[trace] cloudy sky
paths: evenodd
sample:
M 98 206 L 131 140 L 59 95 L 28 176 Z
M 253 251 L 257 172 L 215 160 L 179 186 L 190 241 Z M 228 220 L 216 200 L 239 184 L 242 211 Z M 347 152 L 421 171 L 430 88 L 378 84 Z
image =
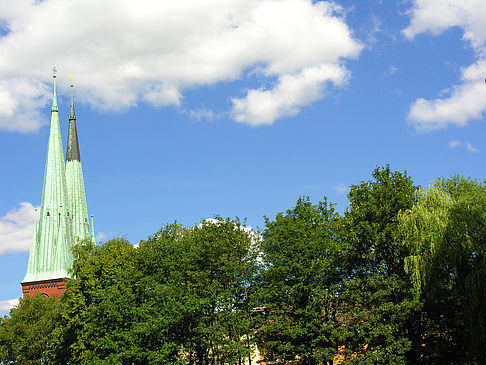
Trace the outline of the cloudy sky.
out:
M 161 224 L 176 221 L 189 226 L 215 214 L 244 217 L 252 227 L 263 227 L 263 216 L 270 217 L 293 206 L 299 195 L 309 195 L 315 202 L 326 196 L 341 212 L 346 209 L 348 186 L 370 178 L 371 170 L 388 163 L 393 170 L 407 171 L 417 184 L 426 186 L 436 178 L 457 173 L 479 179 L 485 178 L 486 126 L 486 2 L 482 0 L 456 1 L 451 0 L 401 1 L 214 0 L 151 1 L 0 0 L 0 316 L 21 296 L 20 283 L 26 271 L 35 207 L 40 206 L 52 95 L 52 66 L 58 69 L 58 102 L 64 141 L 66 136 L 69 110 L 69 74 L 74 74 L 76 111 L 89 214 L 94 214 L 98 241 L 125 235 L 134 245 L 159 229 Z

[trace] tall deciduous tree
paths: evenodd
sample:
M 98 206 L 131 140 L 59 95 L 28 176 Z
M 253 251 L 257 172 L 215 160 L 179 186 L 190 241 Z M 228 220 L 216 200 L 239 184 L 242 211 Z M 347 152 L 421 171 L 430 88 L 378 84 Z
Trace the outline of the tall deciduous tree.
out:
M 340 279 L 339 266 L 336 260 L 339 256 L 340 247 L 336 239 L 337 228 L 340 223 L 339 217 L 326 200 L 314 205 L 305 197 L 299 199 L 295 207 L 277 215 L 274 220 L 266 219 L 266 228 L 263 233 L 263 262 L 266 270 L 262 273 L 259 294 L 261 302 L 265 309 L 265 315 L 259 333 L 259 339 L 264 348 L 267 359 L 274 361 L 279 359 L 285 361 L 298 359 L 302 364 L 316 364 L 331 360 L 337 351 L 338 345 L 333 339 L 333 331 L 336 318 L 336 296 Z
M 165 226 L 136 249 L 123 239 L 111 240 L 98 247 L 87 244 L 76 249 L 75 278 L 70 282 L 64 303 L 63 317 L 64 325 L 60 331 L 58 358 L 77 363 L 178 364 L 192 363 L 199 364 L 227 363 L 234 364 L 249 356 L 253 332 L 251 316 L 251 284 L 257 268 L 258 237 L 237 221 L 218 219 L 204 222 L 199 226 L 185 227 L 175 224 Z
M 60 303 L 58 297 L 45 298 L 39 294 L 35 297 L 28 296 L 24 299 L 20 299 L 18 306 L 10 311 L 10 317 L 0 318 L 0 364 L 53 364 L 52 347 L 53 349 L 53 331 L 59 324 L 59 309 Z
M 126 239 L 113 239 L 99 246 L 95 246 L 89 242 L 77 247 L 75 251 L 76 260 L 74 267 L 75 278 L 68 283 L 68 288 L 63 299 L 63 308 L 62 312 L 63 324 L 58 333 L 57 357 L 60 363 L 131 363 L 140 364 L 144 363 L 146 352 L 134 334 L 134 324 L 144 319 L 140 306 L 142 302 L 138 284 L 139 276 L 136 269 L 135 250 Z
M 418 189 L 413 183 L 412 179 L 405 173 L 394 171 L 393 172 L 388 165 L 382 168 L 376 168 L 372 174 L 373 179 L 369 181 L 363 181 L 357 185 L 352 185 L 348 196 L 350 204 L 345 215 L 347 227 L 346 232 L 346 240 L 351 248 L 350 275 L 355 276 L 373 274 L 393 275 L 404 276 L 404 258 L 408 256 L 408 250 L 397 235 L 398 219 L 398 213 L 404 210 L 411 209 L 418 198 L 417 193 Z
M 259 237 L 236 220 L 216 218 L 216 220 L 206 220 L 198 227 L 191 230 L 190 240 L 186 248 L 190 255 L 192 265 L 183 268 L 187 282 L 191 283 L 191 290 L 194 296 L 198 300 L 197 317 L 190 335 L 190 339 L 192 343 L 191 351 L 194 355 L 193 359 L 196 363 L 205 364 L 215 363 L 236 364 L 245 358 L 249 357 L 254 335 L 251 311 L 254 305 L 252 298 L 254 277 L 258 269 Z
M 398 235 L 398 213 L 412 208 L 417 198 L 417 188 L 406 174 L 391 171 L 389 166 L 374 169 L 371 181 L 364 181 L 357 185 L 352 185 L 349 195 L 350 205 L 345 214 L 341 240 L 346 243 L 347 253 L 343 262 L 345 274 L 343 278 L 340 300 L 345 306 L 339 324 L 339 335 L 344 346 L 346 356 L 352 361 L 379 364 L 414 362 L 419 357 L 420 345 L 419 333 L 415 331 L 416 323 L 420 317 L 420 303 L 412 294 L 410 280 L 404 269 L 404 260 L 409 255 L 408 249 L 402 242 Z
M 151 288 L 144 294 L 154 310 L 152 318 L 159 317 L 169 333 L 176 337 L 172 340 L 179 344 L 181 359 L 187 363 L 204 364 L 221 363 L 234 364 L 249 356 L 253 338 L 253 329 L 251 313 L 252 304 L 251 299 L 253 278 L 258 267 L 257 262 L 259 240 L 257 235 L 243 226 L 238 220 L 217 218 L 213 220 L 205 220 L 199 226 L 184 228 L 177 226 L 167 226 L 140 245 L 138 252 L 145 288 Z M 157 341 L 158 337 L 153 335 L 153 340 Z

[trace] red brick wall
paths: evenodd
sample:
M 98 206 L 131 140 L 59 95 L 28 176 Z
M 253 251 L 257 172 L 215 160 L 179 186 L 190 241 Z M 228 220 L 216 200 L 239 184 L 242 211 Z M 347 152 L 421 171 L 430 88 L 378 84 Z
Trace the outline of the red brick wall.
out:
M 53 279 L 51 280 L 47 280 L 34 282 L 24 283 L 21 284 L 22 286 L 23 297 L 24 299 L 27 295 L 34 296 L 38 293 L 41 293 L 41 295 L 49 297 L 54 295 L 59 296 L 65 292 L 65 281 L 62 279 Z

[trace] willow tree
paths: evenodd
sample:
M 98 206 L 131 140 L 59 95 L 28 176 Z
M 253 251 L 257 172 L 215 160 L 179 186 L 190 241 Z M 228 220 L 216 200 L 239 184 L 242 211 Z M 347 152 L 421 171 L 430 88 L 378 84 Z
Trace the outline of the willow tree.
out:
M 457 176 L 446 179 L 439 179 L 428 189 L 423 191 L 420 201 L 411 209 L 400 216 L 400 231 L 411 254 L 405 261 L 406 267 L 412 275 L 416 294 L 425 300 L 424 310 L 423 333 L 426 352 L 432 362 L 439 361 L 463 363 L 475 362 L 482 363 L 486 360 L 486 309 L 484 305 L 486 298 L 486 182 L 476 181 Z

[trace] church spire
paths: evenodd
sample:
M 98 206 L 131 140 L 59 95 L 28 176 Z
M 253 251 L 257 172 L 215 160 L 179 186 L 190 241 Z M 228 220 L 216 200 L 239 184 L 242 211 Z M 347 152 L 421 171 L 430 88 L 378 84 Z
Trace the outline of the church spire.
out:
M 74 109 L 73 92 L 74 84 L 72 79 L 73 75 L 69 75 L 71 78 L 71 107 L 70 111 L 68 133 L 66 155 L 66 177 L 70 208 L 72 213 L 72 230 L 74 239 L 85 239 L 90 237 L 88 217 L 82 168 L 79 147 L 76 123 L 76 118 Z
M 53 67 L 52 72 L 53 70 L 53 102 L 51 110 L 51 112 L 58 112 L 57 102 L 56 91 L 56 74 L 57 70 L 56 67 Z
M 68 271 L 72 265 L 72 233 L 67 194 L 64 160 L 60 129 L 56 95 L 56 70 L 54 66 L 53 71 L 54 85 L 50 127 L 46 161 L 41 207 L 38 226 L 34 231 L 27 272 L 22 284 L 31 282 L 65 278 L 70 276 Z
M 72 79 L 70 84 L 71 90 L 71 103 L 69 121 L 68 137 L 67 144 L 66 157 L 66 161 L 70 161 L 74 160 L 81 161 L 80 156 L 78 139 L 77 135 L 76 120 L 73 97 L 73 90 L 74 84 Z

